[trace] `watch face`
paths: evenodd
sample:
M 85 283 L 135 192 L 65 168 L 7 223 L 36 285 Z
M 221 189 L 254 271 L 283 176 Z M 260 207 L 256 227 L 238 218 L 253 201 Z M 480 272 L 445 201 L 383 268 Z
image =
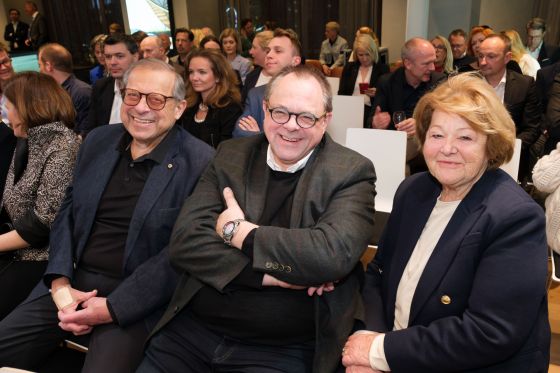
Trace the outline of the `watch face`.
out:
M 233 232 L 235 226 L 234 222 L 229 222 L 225 224 L 223 228 L 223 234 L 226 235 L 231 235 Z

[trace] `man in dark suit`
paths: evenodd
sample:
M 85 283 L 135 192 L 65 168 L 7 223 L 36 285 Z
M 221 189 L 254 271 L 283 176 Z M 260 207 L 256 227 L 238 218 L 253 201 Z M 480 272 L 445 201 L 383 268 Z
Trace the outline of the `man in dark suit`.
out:
M 78 79 L 73 73 L 73 67 L 72 56 L 68 50 L 61 45 L 56 43 L 49 43 L 40 47 L 38 54 L 38 60 L 40 72 L 51 76 L 67 91 L 71 98 L 76 112 L 76 122 L 73 129 L 78 134 L 82 134 L 83 129 L 87 127 L 87 122 L 90 106 L 90 98 L 92 90 L 90 85 Z
M 169 306 L 147 348 L 146 357 L 137 372 L 187 371 L 192 372 L 222 371 L 236 363 L 239 371 L 280 371 L 293 373 L 308 372 L 332 372 L 339 366 L 342 343 L 363 314 L 359 291 L 362 270 L 359 260 L 370 238 L 373 225 L 375 172 L 370 161 L 334 142 L 325 132 L 332 115 L 332 96 L 328 82 L 321 72 L 305 66 L 297 66 L 282 70 L 270 83 L 262 107 L 265 112 L 264 134 L 222 143 L 214 160 L 206 171 L 191 198 L 186 201 L 175 228 L 170 245 L 171 263 L 183 274 Z
M 456 29 L 451 31 L 448 37 L 448 40 L 452 50 L 453 58 L 453 68 L 457 70 L 475 61 L 475 57 L 471 56 L 467 54 L 467 45 L 468 39 L 466 34 L 464 30 L 460 29 Z
M 19 52 L 25 50 L 26 48 L 25 42 L 28 37 L 29 31 L 29 26 L 27 23 L 20 21 L 20 13 L 18 9 L 12 8 L 9 12 L 10 23 L 6 24 L 4 35 L 4 39 L 9 42 L 11 52 Z
M 533 165 L 536 160 L 531 154 L 530 149 L 542 133 L 540 126 L 542 111 L 538 97 L 535 83 L 532 77 L 526 76 L 507 69 L 506 65 L 511 60 L 511 42 L 508 38 L 500 34 L 489 35 L 481 44 L 478 58 L 481 73 L 489 84 L 493 87 L 497 94 L 508 110 L 516 126 L 516 135 L 522 142 L 522 147 L 519 172 L 519 181 L 529 180 Z
M 24 5 L 24 9 L 27 14 L 32 17 L 32 21 L 29 27 L 29 34 L 27 39 L 24 44 L 34 50 L 38 50 L 40 46 L 48 42 L 48 33 L 46 20 L 44 16 L 40 13 L 38 11 L 37 5 L 31 1 L 26 1 Z
M 138 60 L 139 56 L 137 43 L 130 36 L 122 34 L 115 34 L 106 38 L 103 51 L 105 58 L 106 67 L 110 74 L 110 76 L 98 80 L 92 87 L 91 101 L 87 126 L 84 127 L 82 133 L 84 136 L 93 129 L 100 126 L 110 124 L 120 123 L 120 108 L 122 103 L 122 99 L 119 93 L 121 88 L 123 88 L 122 79 L 126 71 L 132 64 Z
M 171 65 L 175 70 L 183 79 L 187 79 L 186 72 L 185 67 L 184 67 L 178 63 L 171 60 L 169 58 L 166 54 L 165 48 L 161 38 L 157 36 L 148 36 L 141 41 L 140 46 L 140 52 L 143 58 L 155 58 L 163 61 Z
M 90 134 L 83 144 L 76 165 L 72 185 L 68 190 L 51 232 L 49 264 L 43 279 L 28 298 L 0 323 L 0 366 L 8 365 L 33 370 L 70 334 L 91 334 L 84 372 L 133 372 L 141 358 L 145 339 L 161 315 L 171 296 L 177 276 L 170 266 L 166 248 L 172 228 L 184 199 L 189 195 L 213 154 L 212 148 L 193 137 L 175 123 L 186 107 L 184 83 L 170 66 L 161 61 L 143 60 L 129 70 L 124 78 L 125 88 L 121 112 L 122 124 L 101 127 Z
M 532 56 L 537 59 L 541 67 L 547 66 L 553 63 L 557 62 L 558 55 L 557 52 L 558 48 L 550 44 L 544 44 L 544 37 L 546 33 L 546 23 L 543 18 L 535 17 L 530 20 L 526 26 L 527 34 L 527 49 L 529 53 Z

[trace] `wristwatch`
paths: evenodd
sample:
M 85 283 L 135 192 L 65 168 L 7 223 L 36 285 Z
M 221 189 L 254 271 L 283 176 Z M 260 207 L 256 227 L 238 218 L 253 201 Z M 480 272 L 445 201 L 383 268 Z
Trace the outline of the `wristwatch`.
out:
M 246 220 L 242 219 L 234 219 L 236 220 L 226 222 L 223 227 L 222 229 L 222 233 L 224 241 L 224 243 L 231 246 L 231 239 L 232 241 L 234 235 L 237 231 L 240 223 Z

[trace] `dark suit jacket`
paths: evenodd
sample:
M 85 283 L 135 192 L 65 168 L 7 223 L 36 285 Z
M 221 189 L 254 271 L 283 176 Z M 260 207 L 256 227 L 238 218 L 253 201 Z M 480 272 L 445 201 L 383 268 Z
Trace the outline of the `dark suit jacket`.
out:
M 213 155 L 213 149 L 179 128 L 177 135 L 163 162 L 154 166 L 139 198 L 132 217 L 126 242 L 123 264 L 124 281 L 107 297 L 119 325 L 126 326 L 145 318 L 149 328 L 153 327 L 161 314 L 156 311 L 165 306 L 171 297 L 177 276 L 170 266 L 166 247 L 175 221 L 184 200 L 192 191 L 200 175 Z M 65 276 L 72 280 L 74 273 L 74 265 L 79 263 L 91 232 L 99 202 L 120 156 L 117 146 L 125 130 L 121 123 L 108 126 L 104 126 L 90 133 L 80 149 L 71 187 L 69 187 L 51 231 L 49 264 L 45 273 L 46 278 Z M 30 299 L 48 293 L 47 287 L 41 282 L 31 294 Z
M 355 61 L 346 64 L 343 69 L 341 77 L 339 86 L 338 95 L 352 95 L 358 74 L 360 65 L 359 61 Z M 386 64 L 378 63 L 373 65 L 373 67 L 369 83 L 370 87 L 377 87 L 377 83 L 380 76 L 389 72 L 389 68 Z
M 244 105 L 243 113 L 239 117 L 239 119 L 248 116 L 252 116 L 256 121 L 259 127 L 261 132 L 263 131 L 264 113 L 262 104 L 265 96 L 266 85 L 261 85 L 263 86 L 255 87 L 250 90 L 246 99 Z M 252 136 L 256 134 L 255 132 L 250 132 L 242 130 L 239 126 L 239 121 L 238 119 L 233 130 L 233 138 Z
M 109 123 L 114 97 L 114 85 L 115 79 L 111 77 L 107 77 L 97 80 L 92 88 L 90 107 L 87 121 L 85 125 L 82 129 L 82 134 L 85 135 L 95 128 Z
M 249 72 L 245 79 L 245 83 L 243 85 L 241 92 L 241 102 L 245 102 L 246 99 L 249 91 L 253 88 L 254 88 L 257 82 L 259 77 L 262 70 L 262 67 L 256 65 L 253 70 Z
M 9 168 L 11 163 L 15 148 L 17 139 L 14 135 L 12 130 L 8 126 L 3 123 L 5 122 L 0 122 L 0 199 L 3 192 Z
M 548 137 L 544 152 L 547 154 L 555 148 L 557 143 L 560 141 L 560 72 L 555 77 L 549 92 L 549 98 L 546 110 L 546 119 L 548 130 Z
M 334 291 L 315 297 L 316 352 L 313 372 L 333 372 L 340 361 L 342 347 L 353 326 L 355 319 L 362 319 L 363 311 L 359 293 L 359 279 L 363 273 L 359 260 L 371 236 L 373 227 L 375 174 L 372 163 L 358 154 L 337 144 L 326 133 L 322 142 L 315 150 L 304 169 L 295 191 L 289 229 L 263 225 L 257 229 L 254 240 L 253 271 L 267 273 L 289 283 L 310 286 L 340 279 Z M 258 221 L 264 207 L 270 170 L 266 163 L 268 143 L 263 134 L 247 138 L 227 141 L 221 144 L 214 160 L 205 172 L 191 197 L 186 201 L 172 235 L 170 250 L 172 264 L 183 274 L 169 307 L 158 325 L 162 327 L 184 308 L 204 284 L 221 291 L 251 262 L 247 255 L 226 245 L 214 230 L 218 214 L 224 210 L 222 191 L 225 186 L 230 186 L 247 220 Z M 291 271 L 283 270 L 288 265 Z M 282 265 L 270 266 L 274 262 Z
M 40 13 L 38 13 L 34 20 L 31 23 L 29 29 L 29 37 L 31 40 L 31 46 L 34 50 L 38 50 L 40 46 L 48 42 L 48 34 L 46 18 Z
M 26 44 L 25 46 L 25 41 L 28 37 L 29 31 L 29 26 L 27 23 L 19 21 L 17 26 L 17 30 L 14 32 L 13 24 L 10 22 L 6 25 L 4 35 L 4 40 L 9 41 L 10 51 L 15 52 L 27 49 Z M 18 44 L 18 48 L 15 48 L 14 43 Z
M 541 113 L 542 111 L 537 94 L 535 82 L 532 77 L 526 76 L 507 69 L 506 82 L 504 97 L 504 104 L 509 112 L 516 126 L 516 137 L 522 140 L 524 149 L 531 145 L 536 141 L 540 134 Z
M 550 44 L 545 44 L 543 43 L 539 52 L 537 59 L 541 67 L 547 66 L 556 62 L 558 62 L 557 57 L 558 47 L 556 47 Z
M 548 103 L 549 95 L 555 76 L 560 73 L 560 61 L 553 64 L 545 67 L 544 67 L 537 71 L 536 84 L 537 90 L 537 94 L 541 103 L 542 111 L 546 111 Z
M 444 231 L 427 263 L 412 299 L 408 328 L 391 332 L 394 322 L 396 293 L 404 270 L 441 191 L 441 185 L 428 173 L 416 174 L 404 180 L 396 194 L 393 209 L 381 239 L 376 257 L 368 267 L 364 292 L 368 330 L 387 331 L 384 342 L 385 354 L 392 372 L 449 372 L 453 371 L 486 372 L 546 372 L 548 368 L 550 330 L 548 322 L 546 289 L 547 267 L 547 250 L 544 215 L 542 210 L 502 169 L 486 172 L 459 205 Z M 441 301 L 444 294 L 450 298 L 450 303 Z

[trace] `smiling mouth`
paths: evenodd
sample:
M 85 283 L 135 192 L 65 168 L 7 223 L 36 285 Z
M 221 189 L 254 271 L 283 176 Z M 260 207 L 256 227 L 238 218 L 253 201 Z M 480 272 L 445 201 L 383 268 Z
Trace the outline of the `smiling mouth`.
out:
M 133 116 L 132 117 L 136 123 L 137 122 L 143 124 L 150 124 L 154 122 L 154 120 L 148 119 L 144 119 Z
M 301 139 L 297 138 L 289 138 L 281 135 L 280 137 L 285 141 L 292 143 L 298 142 Z

